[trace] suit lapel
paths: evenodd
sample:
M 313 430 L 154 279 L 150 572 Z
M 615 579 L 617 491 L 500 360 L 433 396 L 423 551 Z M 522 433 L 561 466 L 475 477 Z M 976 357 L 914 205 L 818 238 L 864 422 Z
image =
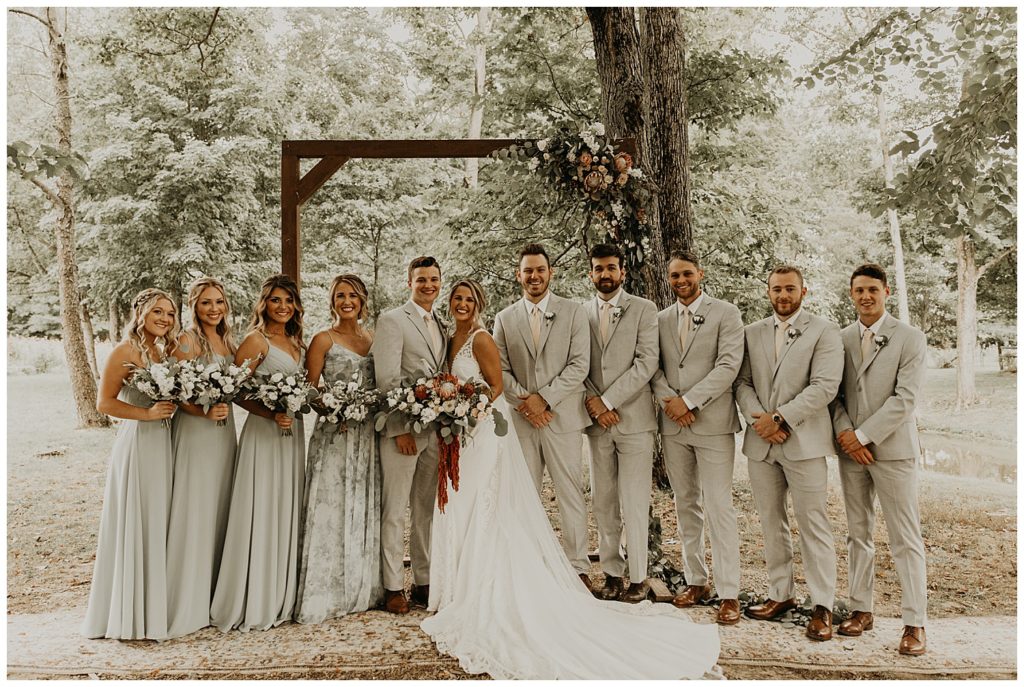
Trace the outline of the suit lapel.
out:
M 538 346 L 536 352 L 536 357 L 538 360 L 542 353 L 551 330 L 554 325 L 554 320 L 557 316 L 558 312 L 558 306 L 555 295 L 552 293 L 549 302 L 549 310 L 542 314 L 541 321 L 541 328 Z M 549 314 L 553 316 L 550 318 L 546 317 Z
M 588 315 L 591 323 L 592 329 L 596 334 L 596 338 L 603 351 L 604 347 L 604 342 L 600 333 L 600 308 L 601 302 L 599 297 L 595 296 L 593 300 L 592 305 L 588 310 Z
M 683 360 L 691 348 L 696 337 L 703 324 L 692 328 L 687 338 L 686 346 L 681 355 Z M 702 304 L 696 313 L 691 313 L 691 318 L 695 315 L 701 315 L 706 321 L 711 304 L 710 297 L 705 296 Z
M 627 293 L 623 291 L 620 296 L 619 301 L 619 316 L 615 317 L 615 308 L 613 308 L 610 317 L 608 328 L 607 342 L 611 341 L 619 322 L 624 318 L 631 298 Z
M 514 328 L 520 333 L 529 352 L 536 360 L 537 352 L 533 342 L 530 326 L 530 321 L 525 306 L 522 300 L 517 302 L 513 308 Z
M 760 334 L 762 341 L 763 351 L 769 366 L 773 371 L 773 377 L 775 367 L 774 332 L 774 318 L 770 317 L 764 320 L 760 330 Z
M 795 346 L 799 336 L 791 336 L 789 333 L 793 331 L 795 327 L 802 335 L 809 321 L 809 315 L 806 313 L 801 313 L 799 321 L 793 322 L 787 330 L 787 335 L 786 340 L 781 348 L 773 370 L 773 380 L 783 361 L 791 348 Z M 772 331 L 772 349 L 774 353 L 774 322 L 772 322 L 773 326 Z
M 429 334 L 427 330 L 426 325 L 419 316 L 413 305 L 409 303 L 404 310 L 412 324 L 423 339 L 427 349 L 430 353 L 435 365 L 437 365 L 437 359 L 434 353 Z
M 881 346 L 875 344 L 871 355 L 865 360 L 862 363 L 858 369 L 857 378 L 860 379 L 875 359 L 881 350 Z M 879 334 L 888 337 L 891 341 L 892 334 L 896 327 L 896 324 L 891 315 L 888 315 L 886 321 L 880 329 Z M 859 340 L 859 327 L 857 327 L 858 337 Z

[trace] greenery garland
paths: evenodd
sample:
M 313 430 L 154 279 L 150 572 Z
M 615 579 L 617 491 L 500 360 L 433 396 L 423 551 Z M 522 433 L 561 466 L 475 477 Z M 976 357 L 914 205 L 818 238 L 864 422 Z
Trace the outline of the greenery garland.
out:
M 605 126 L 597 121 L 577 132 L 572 132 L 567 125 L 560 126 L 551 136 L 533 141 L 528 141 L 496 151 L 491 156 L 524 164 L 532 172 L 540 175 L 547 180 L 555 201 L 562 206 L 577 206 L 582 217 L 581 238 L 585 247 L 593 238 L 619 245 L 625 254 L 627 268 L 637 270 L 643 263 L 649 245 L 646 208 L 656 187 L 635 163 L 631 155 L 618 149 L 605 134 Z

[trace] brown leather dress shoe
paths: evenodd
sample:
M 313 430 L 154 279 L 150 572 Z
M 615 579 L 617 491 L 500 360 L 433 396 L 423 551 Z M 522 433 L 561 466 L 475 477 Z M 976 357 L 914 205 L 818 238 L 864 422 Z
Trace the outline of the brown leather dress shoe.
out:
M 396 614 L 407 614 L 410 610 L 408 602 L 405 597 L 404 591 L 396 591 L 386 590 L 384 606 L 386 611 Z
M 410 596 L 411 602 L 415 605 L 427 608 L 429 601 L 429 585 L 413 585 Z
M 624 583 L 622 577 L 610 576 L 606 576 L 604 586 L 601 590 L 595 592 L 594 595 L 603 600 L 618 600 L 622 593 Z
M 925 627 L 905 626 L 899 646 L 899 653 L 903 655 L 916 656 L 924 654 L 926 650 Z
M 642 582 L 640 583 L 630 583 L 629 587 L 622 594 L 619 599 L 620 601 L 628 603 L 639 603 L 647 598 L 648 592 L 646 582 Z
M 594 586 L 588 574 L 584 573 L 579 573 L 579 577 L 588 590 L 592 593 L 594 592 Z
M 707 600 L 711 595 L 711 590 L 709 585 L 688 585 L 682 592 L 673 598 L 672 602 L 676 607 L 683 608 L 691 607 L 701 601 Z
M 716 623 L 723 625 L 732 625 L 738 623 L 741 617 L 740 606 L 737 599 L 726 599 L 722 601 L 717 614 Z
M 838 633 L 841 635 L 854 637 L 861 636 L 864 631 L 868 631 L 873 629 L 873 614 L 870 612 L 858 611 L 854 611 L 851 616 L 842 622 L 838 628 Z
M 763 603 L 754 605 L 748 607 L 745 612 L 748 617 L 758 620 L 772 620 L 787 611 L 796 607 L 796 600 L 791 598 L 784 601 L 776 601 L 769 599 Z
M 812 617 L 806 628 L 806 636 L 811 639 L 817 641 L 826 641 L 832 639 L 832 611 L 820 605 L 816 605 L 813 610 Z

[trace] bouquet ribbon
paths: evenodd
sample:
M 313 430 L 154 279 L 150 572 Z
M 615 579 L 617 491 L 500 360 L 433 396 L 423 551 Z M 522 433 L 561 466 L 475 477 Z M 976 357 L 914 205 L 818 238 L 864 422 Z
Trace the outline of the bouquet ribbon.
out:
M 439 453 L 438 470 L 438 488 L 437 501 L 440 512 L 444 513 L 446 504 L 448 500 L 447 484 L 450 478 L 453 491 L 458 491 L 459 485 L 459 472 L 460 440 L 450 434 L 451 442 L 446 442 L 438 429 L 437 433 Z

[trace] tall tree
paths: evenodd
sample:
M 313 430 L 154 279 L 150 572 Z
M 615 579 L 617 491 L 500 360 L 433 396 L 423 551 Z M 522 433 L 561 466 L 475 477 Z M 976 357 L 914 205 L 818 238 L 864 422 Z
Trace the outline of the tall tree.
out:
M 80 310 L 79 289 L 76 258 L 75 227 L 76 202 L 74 188 L 77 174 L 73 162 L 71 96 L 69 85 L 69 67 L 65 34 L 67 28 L 66 15 L 63 31 L 59 25 L 56 9 L 47 7 L 41 15 L 22 10 L 10 10 L 16 14 L 29 17 L 41 23 L 47 31 L 50 72 L 54 93 L 54 125 L 56 137 L 55 158 L 60 170 L 54 186 L 32 173 L 26 177 L 41 190 L 59 213 L 54 232 L 56 251 L 62 337 L 65 359 L 71 383 L 79 427 L 100 427 L 109 425 L 109 419 L 96 409 L 97 389 L 87 353 Z M 14 162 L 21 170 L 26 169 L 18 162 Z

